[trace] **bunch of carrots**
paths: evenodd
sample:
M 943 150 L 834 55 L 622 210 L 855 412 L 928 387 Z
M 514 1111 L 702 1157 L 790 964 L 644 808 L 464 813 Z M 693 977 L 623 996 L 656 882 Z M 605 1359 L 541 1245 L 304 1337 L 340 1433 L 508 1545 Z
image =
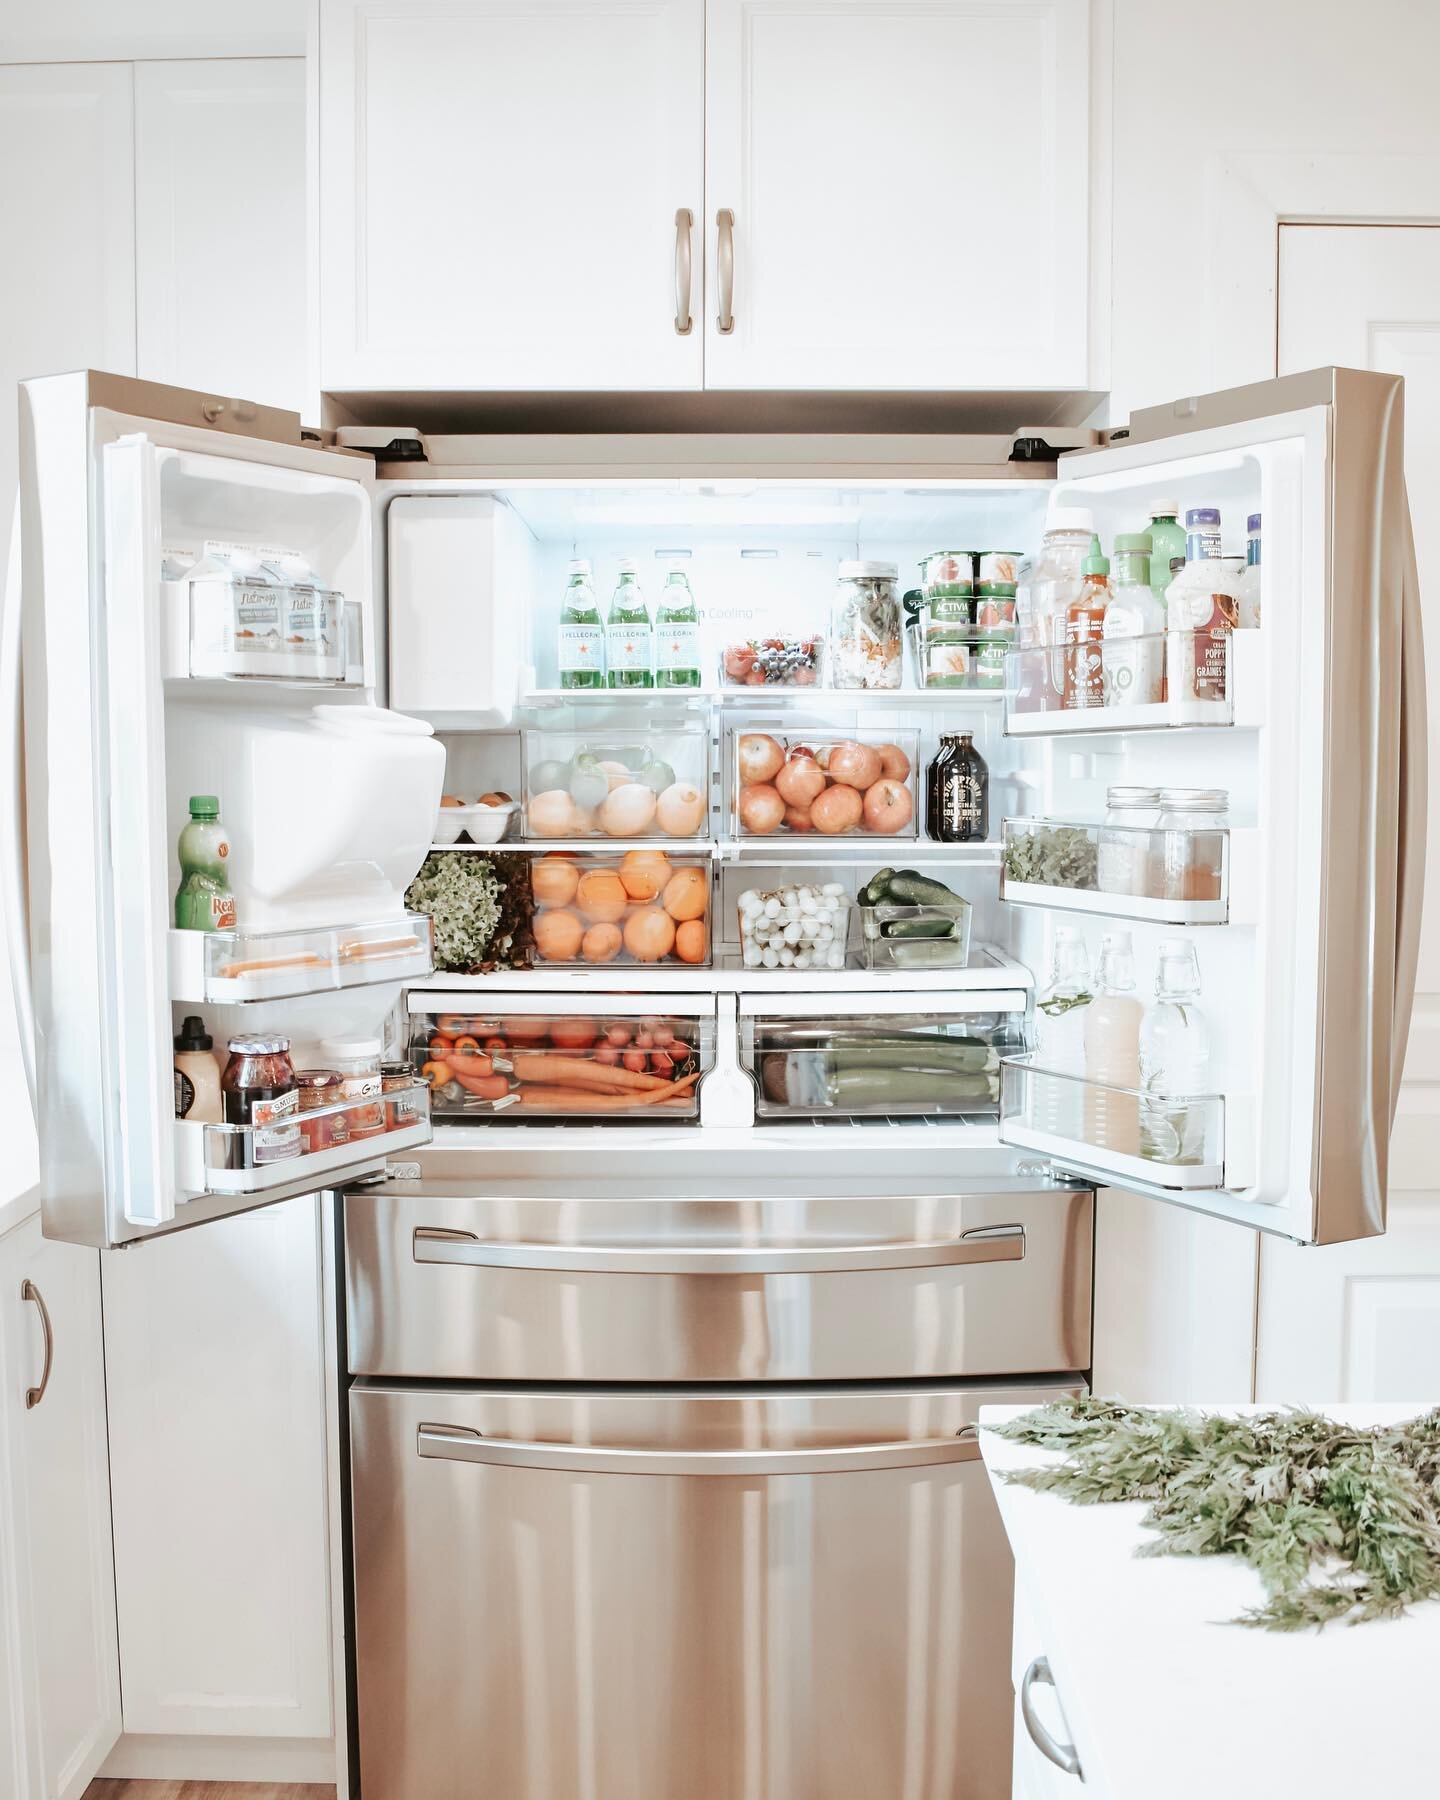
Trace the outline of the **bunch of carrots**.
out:
M 481 1100 L 553 1112 L 624 1112 L 647 1107 L 685 1108 L 693 1103 L 690 1091 L 700 1075 L 689 1046 L 678 1034 L 673 1021 L 662 1018 L 602 1021 L 582 1017 L 481 1019 L 451 1014 L 439 1016 L 436 1031 L 430 1036 L 422 1076 L 436 1090 L 454 1083 L 456 1088 Z

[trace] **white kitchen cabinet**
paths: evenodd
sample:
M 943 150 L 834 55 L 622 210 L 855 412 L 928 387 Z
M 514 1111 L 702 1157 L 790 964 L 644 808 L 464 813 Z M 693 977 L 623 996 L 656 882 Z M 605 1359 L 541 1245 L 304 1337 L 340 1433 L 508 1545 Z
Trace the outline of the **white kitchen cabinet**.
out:
M 120 1732 L 120 1712 L 113 1566 L 111 1553 L 105 1394 L 98 1253 L 43 1239 L 37 1214 L 0 1238 L 0 1424 L 4 1437 L 6 1530 L 12 1559 L 0 1587 L 14 1583 L 8 1648 L 18 1655 L 23 1723 L 20 1746 L 10 1745 L 10 1766 L 21 1771 L 10 1791 L 31 1800 L 78 1800 Z M 43 1396 L 28 1406 L 26 1394 L 43 1387 Z
M 310 1195 L 107 1256 L 104 1266 L 106 1364 L 109 1382 L 115 1563 L 127 1733 L 327 1739 L 332 1731 L 324 1394 L 317 1199 Z
M 1086 384 L 1088 251 L 1088 7 L 1079 0 L 1035 0 L 1023 5 L 942 0 L 897 6 L 889 0 L 706 0 L 706 386 L 728 388 L 904 389 L 1082 387 Z M 726 275 L 716 218 L 733 211 L 733 329 L 726 331 Z
M 683 389 L 701 386 L 702 330 L 677 331 L 677 210 L 694 215 L 692 309 L 700 305 L 704 105 L 702 0 L 600 0 L 581 8 L 566 0 L 419 0 L 400 8 L 385 0 L 322 0 L 319 9 L 319 382 L 324 389 L 435 388 L 458 390 Z
M 135 66 L 136 372 L 146 378 L 301 410 L 305 400 L 305 70 L 301 57 L 143 62 Z

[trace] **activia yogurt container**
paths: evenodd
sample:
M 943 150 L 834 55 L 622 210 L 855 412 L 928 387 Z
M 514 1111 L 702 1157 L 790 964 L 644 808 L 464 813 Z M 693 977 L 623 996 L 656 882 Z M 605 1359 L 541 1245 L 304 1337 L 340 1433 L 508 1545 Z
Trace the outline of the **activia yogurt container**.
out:
M 978 553 L 978 579 L 976 591 L 980 596 L 1013 597 L 1017 592 L 1019 566 L 1023 558 L 1022 551 L 989 550 Z
M 974 574 L 973 553 L 968 551 L 939 551 L 926 555 L 921 564 L 925 595 L 929 598 L 968 598 L 974 593 Z

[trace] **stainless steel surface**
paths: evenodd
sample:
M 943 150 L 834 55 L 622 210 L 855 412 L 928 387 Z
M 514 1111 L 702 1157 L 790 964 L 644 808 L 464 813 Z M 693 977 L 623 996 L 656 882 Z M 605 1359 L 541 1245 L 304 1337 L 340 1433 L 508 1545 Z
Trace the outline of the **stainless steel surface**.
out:
M 1137 410 L 1123 426 L 1111 428 L 1107 435 L 1107 443 L 1149 443 L 1219 426 L 1248 423 L 1262 418 L 1335 403 L 1337 375 L 1350 372 L 1328 367 L 1199 395 L 1184 396 L 1169 402 Z M 1370 379 L 1391 381 L 1399 378 L 1366 376 Z
M 41 1291 L 28 1277 L 21 1282 L 20 1296 L 23 1301 L 33 1303 L 37 1308 L 41 1324 L 43 1339 L 43 1364 L 39 1385 L 26 1388 L 25 1403 L 27 1410 L 37 1407 L 44 1399 L 53 1366 L 54 1338 L 53 1325 Z
M 1025 1231 L 1022 1225 L 1005 1225 L 962 1232 L 959 1237 L 908 1244 L 856 1244 L 814 1249 L 781 1246 L 765 1250 L 736 1250 L 720 1247 L 680 1250 L 659 1244 L 618 1247 L 484 1242 L 470 1231 L 416 1227 L 413 1236 L 415 1262 L 590 1273 L 695 1274 L 811 1273 L 1021 1260 L 1025 1253 Z
M 417 1435 L 419 1456 L 511 1467 L 551 1468 L 579 1472 L 679 1475 L 726 1475 L 759 1476 L 856 1471 L 981 1460 L 979 1445 L 972 1426 L 943 1438 L 759 1452 L 740 1448 L 663 1451 L 625 1446 L 573 1446 L 519 1439 L 499 1439 L 464 1426 L 422 1424 Z
M 659 1187 L 655 1198 L 634 1198 L 634 1182 L 566 1182 L 559 1192 L 534 1186 L 429 1182 L 423 1179 L 347 1193 L 345 1211 L 349 1367 L 356 1374 L 454 1379 L 612 1382 L 829 1380 L 1040 1374 L 1089 1366 L 1093 1198 L 1088 1190 L 976 1182 L 962 1195 L 853 1190 L 827 1180 L 825 1198 L 805 1189 L 713 1182 L 689 1194 Z
M 1084 1779 L 1078 1755 L 1073 1745 L 1059 1743 L 1052 1737 L 1035 1711 L 1032 1689 L 1038 1684 L 1055 1688 L 1054 1678 L 1047 1659 L 1041 1655 L 1031 1661 L 1022 1680 L 1020 1699 L 1022 1716 L 1031 1740 L 1046 1758 L 1065 1773 Z
M 734 331 L 734 231 L 735 217 L 732 208 L 719 209 L 716 215 L 717 240 L 718 308 L 716 324 L 720 334 L 727 335 Z
M 1411 1023 L 1418 966 L 1427 851 L 1428 786 L 1427 704 L 1421 600 L 1413 536 L 1406 518 L 1407 549 L 1403 600 L 1399 852 L 1394 990 L 1395 1004 L 1391 1053 L 1391 1115 L 1393 1119 L 1398 1102 Z
M 26 887 L 25 813 L 21 650 L 22 626 L 21 545 L 21 501 L 17 490 L 0 624 L 0 698 L 8 716 L 0 736 L 0 758 L 4 758 L 0 787 L 5 799 L 0 809 L 0 876 L 3 885 L 0 914 L 3 919 L 20 1049 L 32 1114 L 36 1105 L 34 1013 L 29 941 L 29 911 Z
M 1067 1388 L 933 1389 L 580 1393 L 418 1390 L 357 1384 L 350 1394 L 360 1770 L 364 1793 L 388 1800 L 467 1800 L 478 1788 L 507 1800 L 868 1800 L 911 1793 L 929 1800 L 1001 1800 L 1010 1793 L 1010 1556 L 982 1464 L 951 1458 L 984 1403 L 1035 1404 Z M 443 1447 L 522 1440 L 544 1465 L 420 1455 L 422 1426 L 447 1434 Z M 683 1462 L 686 1474 L 638 1474 L 605 1458 L 616 1450 Z M 849 1467 L 846 1458 L 903 1444 L 924 1459 L 904 1466 Z M 766 1473 L 727 1471 L 722 1457 L 737 1451 L 766 1465 Z M 841 1464 L 816 1473 L 809 1459 L 836 1450 Z M 581 1468 L 555 1466 L 564 1452 L 594 1459 Z
M 677 335 L 685 336 L 691 333 L 693 325 L 690 303 L 692 284 L 692 247 L 693 215 L 689 208 L 677 209 L 675 216 L 675 305 L 674 324 Z

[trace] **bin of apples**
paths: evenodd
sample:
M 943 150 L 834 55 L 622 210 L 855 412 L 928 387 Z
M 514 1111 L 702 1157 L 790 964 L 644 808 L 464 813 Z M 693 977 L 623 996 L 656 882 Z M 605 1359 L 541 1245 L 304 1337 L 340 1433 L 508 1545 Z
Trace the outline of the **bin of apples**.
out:
M 914 772 L 917 744 L 913 733 L 907 741 L 852 739 L 785 741 L 766 733 L 742 732 L 736 738 L 735 810 L 740 833 L 763 836 L 778 831 L 840 835 L 863 833 L 891 836 L 916 835 Z

